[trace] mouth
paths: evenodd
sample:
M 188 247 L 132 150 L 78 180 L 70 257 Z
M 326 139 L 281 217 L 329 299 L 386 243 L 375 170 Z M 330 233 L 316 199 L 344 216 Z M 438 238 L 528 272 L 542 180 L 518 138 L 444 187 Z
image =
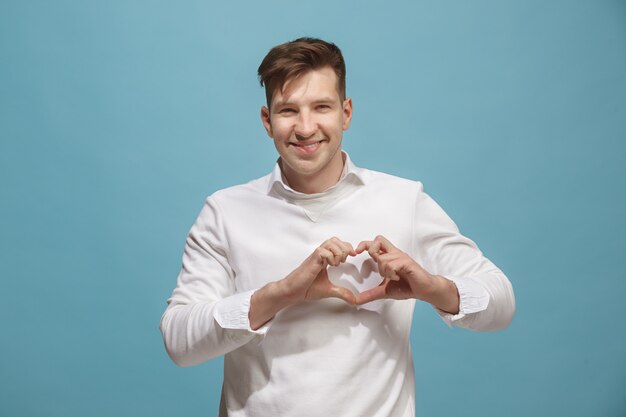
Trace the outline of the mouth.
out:
M 290 145 L 294 147 L 298 151 L 304 154 L 311 154 L 318 150 L 321 145 L 325 140 L 321 140 L 319 141 L 304 143 L 295 142 L 290 142 Z

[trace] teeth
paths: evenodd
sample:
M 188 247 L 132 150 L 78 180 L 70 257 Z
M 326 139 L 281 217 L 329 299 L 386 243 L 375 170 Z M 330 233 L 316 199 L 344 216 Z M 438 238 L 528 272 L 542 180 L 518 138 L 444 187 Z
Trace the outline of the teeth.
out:
M 323 141 L 318 141 L 320 142 L 311 143 L 313 144 L 305 145 L 295 144 L 296 146 L 304 148 L 312 148 L 316 146 L 322 142 Z

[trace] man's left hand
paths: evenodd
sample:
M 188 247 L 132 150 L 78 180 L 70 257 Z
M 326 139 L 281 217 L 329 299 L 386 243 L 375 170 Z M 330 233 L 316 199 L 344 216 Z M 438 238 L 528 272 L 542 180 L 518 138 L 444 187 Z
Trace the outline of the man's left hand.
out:
M 378 264 L 379 274 L 384 278 L 379 286 L 363 292 L 356 296 L 356 304 L 364 304 L 375 300 L 388 298 L 400 300 L 414 298 L 427 302 L 442 310 L 455 314 L 459 312 L 459 295 L 455 284 L 451 281 L 440 276 L 432 275 L 416 262 L 407 254 L 396 247 L 383 236 L 377 236 L 374 240 L 361 242 L 354 251 L 358 254 L 367 251 L 371 257 Z

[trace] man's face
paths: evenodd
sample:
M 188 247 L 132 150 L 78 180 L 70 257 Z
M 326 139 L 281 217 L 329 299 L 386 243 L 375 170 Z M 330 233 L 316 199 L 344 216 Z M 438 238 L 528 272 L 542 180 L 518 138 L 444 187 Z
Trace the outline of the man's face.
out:
M 337 76 L 329 66 L 308 72 L 295 79 L 287 81 L 282 91 L 278 87 L 273 94 L 271 109 L 263 107 L 261 111 L 261 118 L 268 134 L 274 141 L 275 146 L 281 158 L 283 173 L 292 187 L 309 192 L 320 192 L 332 185 L 339 179 L 343 166 L 342 156 L 340 151 L 343 131 L 349 129 L 352 113 L 352 104 L 351 99 L 342 100 L 337 89 Z M 311 190 L 307 184 L 316 188 L 323 187 L 318 190 Z

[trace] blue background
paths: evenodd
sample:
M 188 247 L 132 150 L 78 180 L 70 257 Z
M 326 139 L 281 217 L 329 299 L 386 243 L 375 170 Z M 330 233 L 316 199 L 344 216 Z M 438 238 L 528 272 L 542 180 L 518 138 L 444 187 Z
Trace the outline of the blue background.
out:
M 303 35 L 320 36 L 340 45 L 348 65 L 348 92 L 354 99 L 355 115 L 344 143 L 356 164 L 419 180 L 459 225 L 509 277 L 517 294 L 517 314 L 511 327 L 499 333 L 481 334 L 446 327 L 428 305 L 417 305 L 412 338 L 417 376 L 417 411 L 423 416 L 626 416 L 626 328 L 624 324 L 626 204 L 626 1 L 470 1 L 314 2 L 100 1 L 1 1 L 0 5 L 0 263 L 1 267 L 0 416 L 216 416 L 221 384 L 221 358 L 194 368 L 176 368 L 164 351 L 158 325 L 178 272 L 185 236 L 208 193 L 269 173 L 277 155 L 258 118 L 265 96 L 256 79 L 256 68 L 271 46 Z

